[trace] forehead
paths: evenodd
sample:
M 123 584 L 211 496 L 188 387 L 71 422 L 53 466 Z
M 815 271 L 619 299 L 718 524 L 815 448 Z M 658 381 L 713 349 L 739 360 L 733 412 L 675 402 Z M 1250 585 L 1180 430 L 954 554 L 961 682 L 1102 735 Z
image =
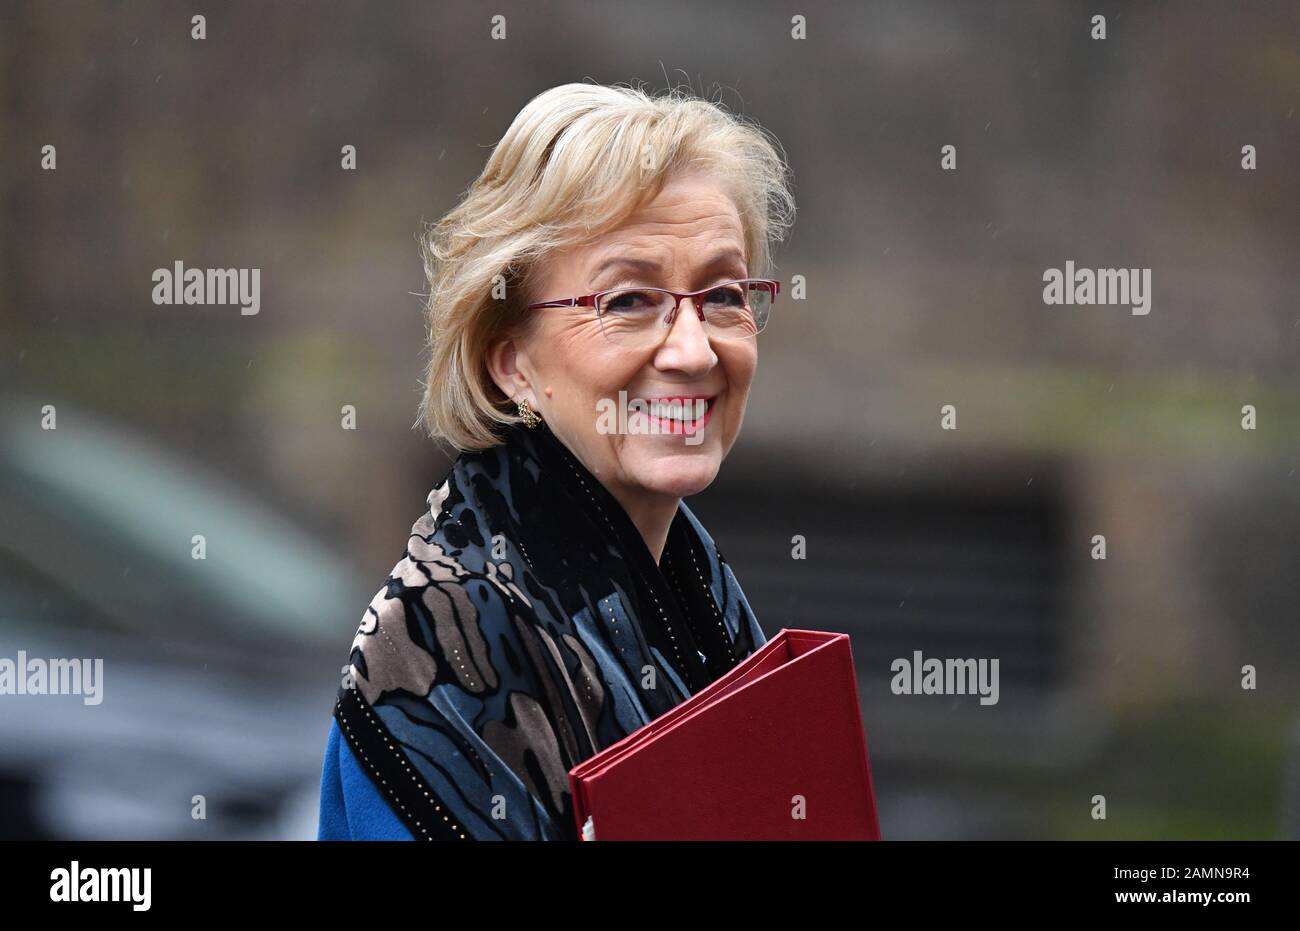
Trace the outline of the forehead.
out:
M 684 279 L 711 272 L 744 274 L 747 248 L 742 221 L 734 200 L 722 184 L 704 174 L 671 177 L 657 196 L 628 217 L 623 223 L 588 242 L 564 250 L 549 260 L 545 277 L 557 288 L 600 287 L 627 271 Z
M 743 225 L 735 202 L 720 182 L 706 175 L 691 174 L 672 177 L 651 201 L 643 205 L 614 230 L 609 231 L 590 244 L 588 251 L 592 258 L 601 258 L 622 246 L 638 243 L 667 246 L 678 240 L 701 240 L 730 241 L 743 246 Z
M 734 200 L 718 181 L 703 175 L 687 175 L 669 179 L 656 197 L 633 213 L 618 227 L 605 233 L 582 249 L 588 270 L 612 257 L 629 254 L 671 263 L 678 252 L 696 256 L 702 247 L 711 246 L 718 248 L 706 249 L 710 254 L 727 245 L 740 251 L 743 260 L 745 245 L 743 225 Z

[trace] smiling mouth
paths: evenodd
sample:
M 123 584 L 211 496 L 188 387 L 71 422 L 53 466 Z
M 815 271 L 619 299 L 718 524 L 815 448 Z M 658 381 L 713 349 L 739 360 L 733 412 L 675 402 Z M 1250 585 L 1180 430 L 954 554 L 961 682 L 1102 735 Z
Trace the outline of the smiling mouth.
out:
M 668 396 L 636 399 L 638 408 L 642 409 L 652 432 L 692 435 L 705 427 L 711 418 L 717 395 L 707 396 Z

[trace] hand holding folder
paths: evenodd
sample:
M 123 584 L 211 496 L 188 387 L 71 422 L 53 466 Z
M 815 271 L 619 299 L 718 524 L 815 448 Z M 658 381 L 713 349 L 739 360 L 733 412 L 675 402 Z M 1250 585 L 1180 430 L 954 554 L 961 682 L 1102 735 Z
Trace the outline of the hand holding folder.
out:
M 668 712 L 570 770 L 569 776 L 580 835 L 586 840 L 771 840 L 880 839 L 872 784 L 849 639 L 846 634 L 783 629 L 742 663 Z

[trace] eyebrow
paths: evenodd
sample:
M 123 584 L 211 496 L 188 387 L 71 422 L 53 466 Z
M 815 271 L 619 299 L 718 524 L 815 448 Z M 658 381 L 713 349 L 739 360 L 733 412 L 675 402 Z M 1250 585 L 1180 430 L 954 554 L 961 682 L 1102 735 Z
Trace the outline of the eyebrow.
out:
M 625 256 L 616 256 L 607 259 L 598 265 L 592 272 L 590 280 L 593 287 L 597 287 L 602 275 L 613 269 L 624 268 L 653 273 L 661 271 L 662 267 L 659 262 L 649 259 Z M 737 263 L 740 267 L 744 268 L 744 256 L 740 251 L 728 248 L 713 255 L 701 266 L 700 273 Z

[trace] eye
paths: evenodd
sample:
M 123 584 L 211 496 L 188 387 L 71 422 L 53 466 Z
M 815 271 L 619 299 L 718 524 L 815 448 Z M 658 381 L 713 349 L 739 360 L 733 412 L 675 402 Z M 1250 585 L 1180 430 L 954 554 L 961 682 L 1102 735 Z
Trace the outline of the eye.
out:
M 740 307 L 745 306 L 745 295 L 740 285 L 728 285 L 715 288 L 705 296 L 705 302 L 711 306 Z
M 657 309 L 662 302 L 661 295 L 657 292 L 630 289 L 616 292 L 606 295 L 601 302 L 602 313 L 631 313 Z

